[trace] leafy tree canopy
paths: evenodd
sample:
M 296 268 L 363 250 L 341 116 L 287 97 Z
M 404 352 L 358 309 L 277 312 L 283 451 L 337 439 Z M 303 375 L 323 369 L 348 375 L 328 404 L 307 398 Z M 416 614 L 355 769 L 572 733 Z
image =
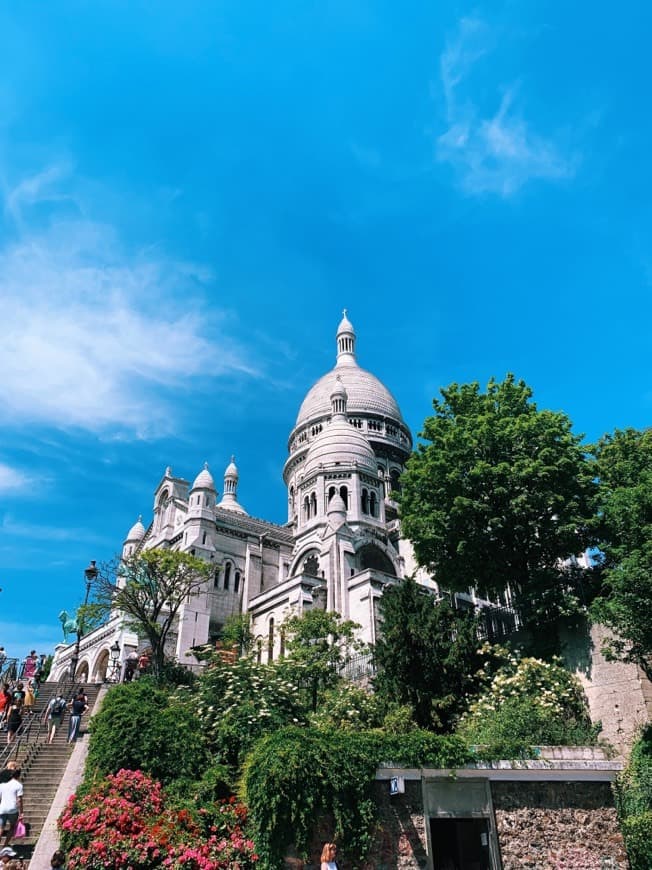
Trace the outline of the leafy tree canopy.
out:
M 617 636 L 607 642 L 604 650 L 608 657 L 634 662 L 642 667 L 648 677 L 652 679 L 652 560 L 652 429 L 642 430 L 626 429 L 603 437 L 594 448 L 599 478 L 600 546 L 603 559 L 601 565 L 603 585 L 598 598 L 594 601 L 591 611 L 593 618 L 613 629 Z
M 596 488 L 593 469 L 566 414 L 536 408 L 530 387 L 509 374 L 503 382 L 490 380 L 484 393 L 476 383 L 448 386 L 433 403 L 434 415 L 425 420 L 421 443 L 408 462 L 402 481 L 400 505 L 404 533 L 413 542 L 418 562 L 434 572 L 442 588 L 463 592 L 472 586 L 493 598 L 508 589 L 526 622 L 548 621 L 573 607 L 572 578 L 563 560 L 586 549 L 593 541 L 591 526 Z
M 316 712 L 319 699 L 319 692 L 334 686 L 340 681 L 340 670 L 354 651 L 360 647 L 355 638 L 355 630 L 360 627 L 351 620 L 341 620 L 338 613 L 314 609 L 299 615 L 291 615 L 284 622 L 282 628 L 289 657 L 285 663 L 285 667 L 298 683 L 309 689 L 311 709 Z
M 473 615 L 456 611 L 446 602 L 437 603 L 432 595 L 423 589 L 410 577 L 400 583 L 385 590 L 380 602 L 382 633 L 375 647 L 374 656 L 377 668 L 375 687 L 379 695 L 390 703 L 409 704 L 417 725 L 439 731 L 450 731 L 456 718 L 466 707 L 469 698 L 478 688 L 475 676 L 485 659 L 478 649 L 477 623 Z
M 188 553 L 161 549 L 151 549 L 123 559 L 102 569 L 97 579 L 98 601 L 108 611 L 118 610 L 122 612 L 130 625 L 140 636 L 146 638 L 152 650 L 151 669 L 154 677 L 160 678 L 164 671 L 166 641 L 182 605 L 190 599 L 204 591 L 206 582 L 214 571 L 213 567 Z

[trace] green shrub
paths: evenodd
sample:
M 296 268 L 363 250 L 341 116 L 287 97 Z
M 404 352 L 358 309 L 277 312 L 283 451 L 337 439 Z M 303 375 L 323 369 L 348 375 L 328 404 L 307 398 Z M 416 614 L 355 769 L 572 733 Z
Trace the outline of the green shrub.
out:
M 317 727 L 324 728 L 339 728 L 357 730 L 379 727 L 382 723 L 384 716 L 384 706 L 378 696 L 350 683 L 344 683 L 336 687 L 326 690 L 323 695 L 321 705 L 318 710 L 311 718 L 311 723 Z
M 288 724 L 301 724 L 305 722 L 305 711 L 299 699 L 297 687 L 277 665 L 260 665 L 249 658 L 242 658 L 231 664 L 215 658 L 202 676 L 199 685 L 196 710 L 202 729 L 215 762 L 228 765 L 235 770 L 240 766 L 246 753 L 260 737 Z
M 195 706 L 189 694 L 182 700 L 161 688 L 148 678 L 142 678 L 134 682 L 113 687 L 107 695 L 99 712 L 92 719 L 87 771 L 91 774 L 104 776 L 117 773 L 120 769 L 141 770 L 165 784 L 172 783 L 175 779 L 195 777 L 207 764 L 207 755 Z
M 650 870 L 652 866 L 652 809 L 622 820 L 622 829 L 632 870 Z
M 648 870 L 652 865 L 652 725 L 648 725 L 643 731 L 640 738 L 633 746 L 628 765 L 619 778 L 616 790 L 616 799 L 632 870 Z

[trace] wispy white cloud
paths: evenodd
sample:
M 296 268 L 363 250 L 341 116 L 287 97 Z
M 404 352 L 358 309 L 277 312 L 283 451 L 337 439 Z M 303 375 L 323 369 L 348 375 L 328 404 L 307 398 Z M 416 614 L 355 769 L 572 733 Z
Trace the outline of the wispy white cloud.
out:
M 3 192 L 5 214 L 17 229 L 16 238 L 0 250 L 0 301 L 4 331 L 0 347 L 0 400 L 6 422 L 32 422 L 149 437 L 169 431 L 176 416 L 170 412 L 179 395 L 223 377 L 259 374 L 247 351 L 229 337 L 222 313 L 204 309 L 205 291 L 213 276 L 202 265 L 172 260 L 154 246 L 134 254 L 125 251 L 112 227 L 89 220 L 79 211 L 54 207 L 44 228 L 30 231 L 30 207 L 76 200 L 62 188 L 67 167 L 53 166 Z
M 523 117 L 518 101 L 518 88 L 514 83 L 502 89 L 497 109 L 486 118 L 471 93 L 471 79 L 480 62 L 492 49 L 492 35 L 486 23 L 476 18 L 463 18 L 454 37 L 449 40 L 440 58 L 440 77 L 444 100 L 447 129 L 437 137 L 436 158 L 452 165 L 458 173 L 462 188 L 470 194 L 494 193 L 507 198 L 532 180 L 557 180 L 572 177 L 576 171 L 577 157 L 565 155 L 555 140 L 539 135 Z
M 30 481 L 29 477 L 23 472 L 0 461 L 0 494 L 20 489 L 26 486 Z

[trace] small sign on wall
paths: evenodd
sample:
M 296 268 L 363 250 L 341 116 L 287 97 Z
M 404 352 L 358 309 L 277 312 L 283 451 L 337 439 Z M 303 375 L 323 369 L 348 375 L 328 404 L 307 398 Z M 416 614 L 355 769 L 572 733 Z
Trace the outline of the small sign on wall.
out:
M 390 796 L 401 794 L 405 793 L 405 788 L 404 777 L 400 776 L 390 777 Z

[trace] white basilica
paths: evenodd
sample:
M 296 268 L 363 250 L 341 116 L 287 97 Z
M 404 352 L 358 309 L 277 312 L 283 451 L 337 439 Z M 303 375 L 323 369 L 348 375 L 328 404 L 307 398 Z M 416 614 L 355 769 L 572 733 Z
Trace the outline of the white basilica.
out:
M 195 661 L 188 651 L 218 637 L 227 616 L 248 612 L 262 662 L 279 656 L 283 640 L 279 627 L 290 611 L 299 613 L 313 607 L 326 608 L 360 624 L 360 639 L 374 643 L 377 626 L 377 603 L 384 587 L 416 569 L 409 543 L 401 539 L 396 506 L 391 497 L 412 447 L 412 438 L 393 395 L 375 376 L 358 366 L 355 331 L 345 312 L 336 334 L 337 352 L 334 368 L 319 379 L 307 393 L 289 437 L 288 454 L 283 473 L 288 493 L 288 522 L 282 526 L 249 516 L 238 500 L 238 470 L 233 459 L 226 469 L 221 497 L 207 465 L 191 484 L 167 468 L 154 493 L 153 516 L 147 527 L 139 520 L 130 530 L 123 546 L 123 557 L 145 548 L 161 547 L 187 551 L 215 565 L 214 578 L 207 589 L 183 605 L 169 651 L 181 664 Z M 123 662 L 128 654 L 146 645 L 115 614 L 109 622 L 82 638 L 77 673 L 79 679 L 103 679 L 107 673 L 110 649 Z M 58 645 L 52 671 L 55 680 L 69 670 L 75 645 Z

